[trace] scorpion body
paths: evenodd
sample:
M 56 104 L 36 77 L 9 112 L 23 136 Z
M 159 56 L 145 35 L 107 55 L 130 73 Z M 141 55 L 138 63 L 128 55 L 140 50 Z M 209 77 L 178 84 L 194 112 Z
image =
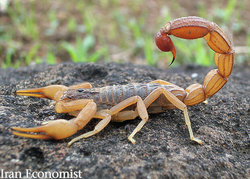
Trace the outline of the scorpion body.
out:
M 183 111 L 185 122 L 188 128 L 190 139 L 202 145 L 201 139 L 194 137 L 188 113 L 187 106 L 195 105 L 214 95 L 217 92 L 225 85 L 232 71 L 234 62 L 234 52 L 232 43 L 223 31 L 214 23 L 199 17 L 190 16 L 176 19 L 167 23 L 160 29 L 155 38 L 156 45 L 161 50 L 166 52 L 171 51 L 173 55 L 173 59 L 171 63 L 175 60 L 176 52 L 172 41 L 169 35 L 173 35 L 180 38 L 191 39 L 204 38 L 211 49 L 215 52 L 214 61 L 218 68 L 210 71 L 205 78 L 203 84 L 193 84 L 186 88 L 185 90 L 171 83 L 161 80 L 157 80 L 144 84 L 133 84 L 109 86 L 98 88 L 93 88 L 89 82 L 67 87 L 62 85 L 52 85 L 42 88 L 22 90 L 17 91 L 18 95 L 30 96 L 44 98 L 48 98 L 56 101 L 55 110 L 59 113 L 67 113 L 75 117 L 70 120 L 60 119 L 48 122 L 41 126 L 30 128 L 13 127 L 13 134 L 24 137 L 39 139 L 62 139 L 71 136 L 81 129 L 93 118 L 101 119 L 92 131 L 83 134 L 75 138 L 68 143 L 68 146 L 81 139 L 89 137 L 96 134 L 105 128 L 111 120 L 121 122 L 127 120 L 131 120 L 140 117 L 141 121 L 129 136 L 128 139 L 135 144 L 134 136 L 146 123 L 148 119 L 148 113 L 157 113 L 162 112 L 168 109 L 177 108 Z
M 148 83 L 146 84 L 138 83 L 123 85 L 118 85 L 108 86 L 100 88 L 90 88 L 82 89 L 84 88 L 74 89 L 70 89 L 64 92 L 64 94 L 61 98 L 61 100 L 72 100 L 89 99 L 93 99 L 95 103 L 99 106 L 106 105 L 113 106 L 129 98 L 134 96 L 138 96 L 142 98 L 143 100 L 151 93 L 158 88 L 163 88 L 167 90 L 171 93 L 175 95 L 176 97 L 182 101 L 183 101 L 186 95 L 186 93 L 183 88 L 181 88 L 171 83 L 164 85 L 156 83 Z M 160 96 L 150 107 L 154 106 L 163 107 L 167 109 L 171 109 L 176 107 L 171 103 L 171 102 L 165 99 L 164 100 L 164 96 Z

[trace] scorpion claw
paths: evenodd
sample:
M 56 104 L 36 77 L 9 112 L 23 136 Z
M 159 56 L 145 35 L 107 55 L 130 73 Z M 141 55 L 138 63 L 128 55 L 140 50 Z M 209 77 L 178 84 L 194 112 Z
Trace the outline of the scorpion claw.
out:
M 58 119 L 60 120 L 50 121 L 46 124 L 41 126 L 30 128 L 26 128 L 14 127 L 11 129 L 15 131 L 12 131 L 13 134 L 18 136 L 36 139 L 56 139 L 56 140 L 65 138 L 70 136 L 74 134 L 78 131 L 78 126 L 71 120 L 68 121 L 63 119 Z M 41 132 L 46 134 L 31 134 L 27 132 L 32 132 L 39 133 Z
M 40 134 L 32 134 L 24 133 L 13 131 L 12 133 L 17 136 L 26 137 L 27 138 L 40 139 L 47 140 L 45 139 L 50 139 L 52 138 L 46 135 Z M 18 129 L 17 127 L 16 130 Z M 12 129 L 14 129 L 13 127 Z M 19 129 L 21 129 L 20 127 Z
M 63 92 L 67 90 L 67 87 L 66 87 L 62 85 L 52 85 L 45 87 L 42 88 L 28 89 L 15 91 L 17 95 L 28 96 L 43 98 L 47 98 L 58 101 L 60 98 Z
M 42 88 L 38 88 L 34 89 L 20 90 L 16 91 L 17 96 L 18 95 L 25 96 L 29 96 L 42 98 L 46 98 L 46 97 L 42 92 Z

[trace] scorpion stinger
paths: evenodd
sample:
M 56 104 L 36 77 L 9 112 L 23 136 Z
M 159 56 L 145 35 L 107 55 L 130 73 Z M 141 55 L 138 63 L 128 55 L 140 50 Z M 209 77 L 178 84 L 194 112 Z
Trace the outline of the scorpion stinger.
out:
M 170 37 L 165 33 L 161 30 L 160 33 L 159 31 L 155 37 L 155 42 L 158 48 L 162 51 L 167 52 L 171 51 L 173 55 L 173 58 L 169 66 L 174 62 L 176 55 L 175 47 Z

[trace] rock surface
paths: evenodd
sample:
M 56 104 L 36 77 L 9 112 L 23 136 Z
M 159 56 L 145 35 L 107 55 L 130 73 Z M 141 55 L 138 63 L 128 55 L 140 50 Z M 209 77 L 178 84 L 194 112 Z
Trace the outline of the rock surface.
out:
M 205 145 L 200 146 L 190 141 L 188 131 L 185 125 L 183 114 L 180 110 L 175 109 L 161 114 L 150 115 L 150 120 L 135 137 L 137 141 L 136 145 L 131 144 L 126 138 L 141 120 L 138 119 L 121 123 L 111 122 L 103 131 L 92 137 L 80 141 L 67 148 L 66 144 L 74 137 L 93 129 L 97 121 L 91 121 L 89 125 L 72 137 L 58 141 L 51 140 L 47 141 L 23 138 L 12 135 L 9 127 L 18 126 L 38 126 L 41 122 L 61 118 L 70 119 L 68 115 L 55 113 L 49 100 L 15 95 L 17 89 L 40 87 L 53 84 L 73 85 L 85 81 L 91 82 L 96 87 L 117 84 L 124 84 L 134 82 L 147 82 L 157 79 L 162 79 L 173 83 L 185 88 L 190 84 L 198 82 L 202 83 L 203 78 L 210 69 L 203 67 L 189 66 L 167 69 L 169 70 L 130 64 L 119 64 L 109 63 L 107 64 L 61 64 L 54 66 L 42 65 L 17 69 L 0 70 L 0 120 L 0 169 L 13 172 L 18 171 L 23 172 L 23 178 L 27 169 L 34 171 L 82 171 L 81 177 L 87 178 L 109 178 L 110 176 L 122 178 L 133 177 L 151 177 L 155 178 L 162 177 L 186 178 L 190 177 L 199 178 L 244 178 L 249 177 L 249 100 L 249 79 L 250 73 L 248 67 L 236 67 L 231 75 L 227 84 L 214 96 L 208 100 L 208 104 L 202 103 L 188 108 L 195 136 L 203 140 Z

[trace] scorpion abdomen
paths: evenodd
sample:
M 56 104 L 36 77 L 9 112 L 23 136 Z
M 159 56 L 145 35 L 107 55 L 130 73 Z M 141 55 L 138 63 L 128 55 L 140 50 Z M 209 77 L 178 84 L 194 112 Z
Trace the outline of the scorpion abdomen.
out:
M 166 89 L 172 93 L 181 100 L 183 101 L 183 100 L 186 95 L 184 89 L 179 87 L 175 85 L 163 85 L 155 83 L 156 84 L 149 84 L 151 83 L 146 84 L 134 83 L 135 84 L 121 85 L 107 86 L 99 89 L 99 94 L 94 96 L 94 101 L 97 103 L 101 104 L 114 105 L 119 103 L 130 97 L 135 96 L 139 96 L 143 99 L 144 99 L 153 91 L 161 87 Z

